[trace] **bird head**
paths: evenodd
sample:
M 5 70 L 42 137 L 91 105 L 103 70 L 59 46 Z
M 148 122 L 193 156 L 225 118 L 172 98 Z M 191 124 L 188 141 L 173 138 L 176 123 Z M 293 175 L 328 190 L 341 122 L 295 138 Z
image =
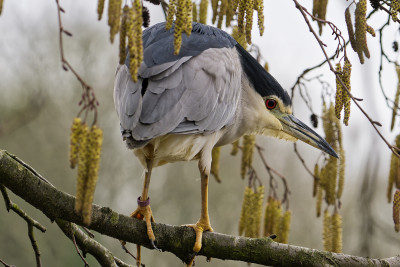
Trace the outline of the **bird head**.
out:
M 320 136 L 313 130 L 301 121 L 292 115 L 291 100 L 289 95 L 281 86 L 272 75 L 271 75 L 243 48 L 238 43 L 236 47 L 240 56 L 241 64 L 244 73 L 249 82 L 249 86 L 257 92 L 257 104 L 256 112 L 260 121 L 261 132 L 265 135 L 271 136 L 291 141 L 295 141 L 300 140 L 329 154 L 337 158 L 338 156 L 331 146 Z
M 304 123 L 292 115 L 292 110 L 290 104 L 286 105 L 284 101 L 277 96 L 273 95 L 262 97 L 265 105 L 264 121 L 268 121 L 268 126 L 263 129 L 263 134 L 287 140 L 294 141 L 300 140 L 327 153 L 332 156 L 338 157 L 337 153 L 333 149 L 327 142 L 327 141 Z

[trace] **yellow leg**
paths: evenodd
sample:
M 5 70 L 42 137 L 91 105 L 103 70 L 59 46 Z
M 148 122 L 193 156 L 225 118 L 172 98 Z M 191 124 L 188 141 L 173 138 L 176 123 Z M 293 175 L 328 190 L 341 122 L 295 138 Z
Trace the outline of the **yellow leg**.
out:
M 213 230 L 210 223 L 208 212 L 208 182 L 209 174 L 205 173 L 200 167 L 201 177 L 201 213 L 200 218 L 197 222 L 196 224 L 187 225 L 185 225 L 194 229 L 196 234 L 196 240 L 193 249 L 194 252 L 199 252 L 202 246 L 202 235 L 204 231 L 208 231 L 213 232 Z M 192 266 L 194 258 L 192 260 L 187 266 Z
M 147 231 L 148 236 L 154 248 L 156 249 L 155 244 L 154 246 L 155 237 L 150 223 L 155 221 L 154 220 L 150 206 L 150 202 L 149 200 L 148 193 L 150 182 L 151 173 L 153 164 L 153 159 L 148 159 L 150 160 L 146 160 L 147 166 L 147 170 L 145 174 L 145 179 L 143 187 L 142 195 L 138 199 L 138 206 L 136 210 L 131 213 L 130 217 L 133 217 L 142 220 L 144 219 L 146 223 Z M 141 262 L 140 250 L 140 246 L 137 244 L 137 266 L 140 266 Z

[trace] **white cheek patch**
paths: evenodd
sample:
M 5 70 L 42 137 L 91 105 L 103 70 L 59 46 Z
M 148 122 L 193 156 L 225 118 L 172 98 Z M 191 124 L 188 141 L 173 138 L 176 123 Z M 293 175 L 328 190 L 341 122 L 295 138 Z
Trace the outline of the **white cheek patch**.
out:
M 263 133 L 263 135 L 269 136 L 281 139 L 287 141 L 289 141 L 294 142 L 298 140 L 298 139 L 282 131 L 273 129 L 265 129 Z

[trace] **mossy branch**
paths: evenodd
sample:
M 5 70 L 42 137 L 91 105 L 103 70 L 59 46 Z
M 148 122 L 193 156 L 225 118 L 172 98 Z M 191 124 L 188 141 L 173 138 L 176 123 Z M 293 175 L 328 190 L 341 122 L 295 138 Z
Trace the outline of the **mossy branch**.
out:
M 318 251 L 313 249 L 277 243 L 268 238 L 246 238 L 206 232 L 203 236 L 203 246 L 198 255 L 226 260 L 240 261 L 277 266 L 400 266 L 400 256 L 383 259 L 372 259 L 349 255 Z M 22 164 L 13 156 L 4 150 L 0 150 L 0 183 L 41 211 L 51 220 L 62 220 L 83 226 L 83 218 L 74 212 L 74 197 L 57 189 L 40 178 L 29 168 Z M 150 244 L 147 235 L 145 223 L 121 214 L 117 213 L 109 208 L 93 205 L 92 223 L 88 228 L 117 239 L 137 244 L 150 248 Z M 192 228 L 154 223 L 153 228 L 157 241 L 158 248 L 172 253 L 186 262 L 193 256 L 192 249 L 195 239 L 195 234 Z

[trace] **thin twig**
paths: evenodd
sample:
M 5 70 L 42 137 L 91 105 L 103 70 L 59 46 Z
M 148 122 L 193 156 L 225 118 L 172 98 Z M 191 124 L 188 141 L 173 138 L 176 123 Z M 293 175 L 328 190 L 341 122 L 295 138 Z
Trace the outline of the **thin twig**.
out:
M 5 204 L 7 211 L 9 212 L 11 208 L 11 201 L 7 193 L 6 189 L 4 185 L 0 184 L 0 190 L 2 194 Z
M 43 181 L 53 186 L 51 183 L 42 176 L 35 170 L 23 161 L 14 155 L 13 155 L 9 153 L 8 154 L 8 155 L 17 161 L 26 168 L 30 171 L 36 176 Z
M 95 235 L 87 228 L 83 226 L 82 229 L 90 236 L 88 237 L 95 238 Z
M 286 208 L 289 209 L 289 200 L 288 196 L 291 192 L 288 186 L 288 184 L 286 178 L 280 173 L 269 165 L 266 160 L 262 152 L 262 150 L 264 150 L 261 146 L 257 145 L 256 144 L 256 148 L 261 159 L 264 165 L 268 172 L 272 172 L 279 177 L 282 181 L 284 185 L 284 191 L 283 198 L 281 202 L 282 204 L 286 202 Z
M 6 190 L 5 186 L 0 184 L 0 188 L 6 207 L 8 211 L 12 210 L 13 211 L 26 221 L 28 226 L 28 236 L 31 242 L 31 244 L 35 254 L 36 263 L 37 267 L 41 267 L 40 251 L 36 241 L 34 237 L 33 228 L 34 227 L 35 227 L 44 233 L 47 229 L 38 222 L 32 218 L 25 212 L 21 209 L 16 204 L 11 201 Z M 16 159 L 16 157 L 11 157 L 15 160 L 21 164 L 22 164 L 20 160 Z M 24 165 L 22 166 L 26 167 L 29 171 L 31 168 Z M 31 172 L 34 174 L 37 172 Z
M 10 265 L 6 263 L 2 260 L 0 258 L 0 263 L 2 264 L 6 267 L 16 267 L 14 265 Z
M 67 31 L 63 28 L 61 16 L 61 12 L 65 12 L 60 5 L 59 0 L 56 0 L 57 8 L 58 19 L 59 29 L 59 44 L 62 67 L 65 71 L 71 70 L 71 71 L 81 84 L 83 89 L 82 99 L 78 105 L 82 105 L 82 107 L 78 114 L 78 117 L 85 110 L 85 120 L 88 112 L 94 110 L 94 116 L 92 125 L 96 124 L 97 120 L 97 107 L 99 104 L 93 89 L 89 84 L 88 85 L 72 66 L 66 58 L 64 53 L 63 38 L 63 34 L 67 34 L 69 37 L 73 35 Z
M 33 229 L 33 225 L 29 223 L 28 224 L 28 235 L 31 242 L 31 244 L 35 254 L 36 264 L 37 267 L 41 267 L 42 266 L 41 264 L 40 253 L 39 248 L 36 241 L 34 237 Z
M 76 251 L 80 257 L 83 262 L 84 262 L 84 266 L 87 267 L 89 266 L 88 262 L 86 261 L 84 257 L 80 251 L 76 242 L 74 233 L 73 232 L 71 227 L 71 234 L 72 232 L 71 239 L 72 241 L 76 250 Z
M 47 229 L 38 222 L 32 218 L 25 212 L 21 209 L 16 204 L 11 202 L 11 206 L 10 209 L 14 211 L 16 213 L 21 217 L 29 224 L 40 230 L 40 231 L 44 233 L 46 230 Z
M 130 252 L 126 246 L 126 242 L 121 242 L 122 249 L 136 261 L 137 261 L 137 258 L 133 255 L 134 254 Z M 141 267 L 145 267 L 146 266 L 142 263 L 141 262 Z
M 306 170 L 312 177 L 316 178 L 313 173 L 308 167 L 305 162 L 305 161 L 298 151 L 297 149 L 297 145 L 298 144 L 294 143 L 294 150 L 297 156 L 303 165 Z

